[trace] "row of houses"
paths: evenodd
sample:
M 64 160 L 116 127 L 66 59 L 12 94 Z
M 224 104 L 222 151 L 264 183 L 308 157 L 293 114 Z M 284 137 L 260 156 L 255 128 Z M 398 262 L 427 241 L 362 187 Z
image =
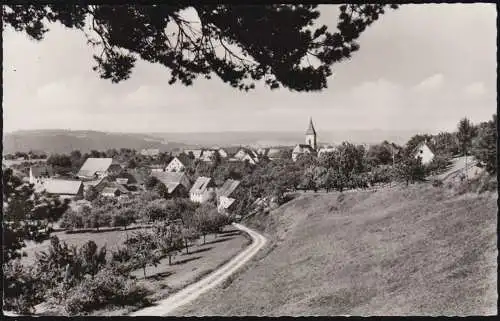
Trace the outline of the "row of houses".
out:
M 184 165 L 177 157 L 169 164 L 171 170 L 177 165 L 177 171 L 158 171 L 143 169 L 125 169 L 120 164 L 114 163 L 111 158 L 88 158 L 77 174 L 77 179 L 61 178 L 55 177 L 52 169 L 47 166 L 34 166 L 30 168 L 29 177 L 29 182 L 34 184 L 37 192 L 45 191 L 50 194 L 58 195 L 62 198 L 81 199 L 91 188 L 97 193 L 106 197 L 123 197 L 143 191 L 146 179 L 150 176 L 156 177 L 165 186 L 170 197 L 189 197 L 193 202 L 204 203 L 215 198 L 219 212 L 226 212 L 230 211 L 235 199 L 231 197 L 239 185 L 239 181 L 229 179 L 218 189 L 211 177 L 198 177 L 193 184 L 182 170 Z

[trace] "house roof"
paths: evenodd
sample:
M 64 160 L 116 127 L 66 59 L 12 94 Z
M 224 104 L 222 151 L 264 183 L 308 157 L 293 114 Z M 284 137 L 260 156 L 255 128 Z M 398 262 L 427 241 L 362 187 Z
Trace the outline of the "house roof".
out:
M 117 190 L 124 194 L 128 193 L 128 190 L 123 186 L 119 184 L 115 183 L 108 183 L 108 186 L 104 187 L 101 193 L 113 193 Z
M 167 187 L 168 191 L 168 193 L 170 193 L 176 189 L 179 184 L 182 184 L 182 181 L 186 179 L 188 177 L 182 172 L 152 172 L 151 175 L 155 177 Z
M 113 162 L 113 158 L 88 158 L 82 166 L 77 175 L 80 176 L 90 177 L 95 175 L 96 172 L 103 172 L 107 171 Z
M 217 194 L 220 197 L 229 197 L 236 189 L 239 185 L 240 183 L 241 182 L 237 180 L 227 179 L 222 186 L 218 189 Z
M 312 118 L 310 118 L 309 126 L 306 132 L 306 135 L 316 135 L 316 131 L 315 131 L 313 123 Z
M 205 177 L 202 176 L 198 177 L 190 190 L 190 193 L 202 193 L 206 191 L 208 187 L 210 187 L 214 186 L 212 179 L 209 177 Z
M 43 183 L 42 187 L 47 193 L 54 194 L 76 195 L 79 191 L 81 186 L 82 186 L 82 182 L 78 180 L 66 180 L 54 179 L 50 179 Z
M 271 148 L 267 150 L 266 155 L 269 158 L 273 158 L 280 157 L 280 156 L 282 152 L 280 149 L 275 148 Z
M 224 209 L 228 209 L 233 205 L 236 200 L 237 199 L 226 197 L 222 197 L 220 198 L 225 198 L 225 202 L 221 202 L 218 206 Z
M 33 166 L 30 168 L 32 173 L 33 177 L 48 176 L 53 176 L 54 174 L 54 173 L 53 169 L 49 166 Z
M 155 156 L 159 155 L 160 152 L 159 149 L 142 149 L 140 153 L 141 155 L 146 156 Z
M 188 153 L 192 152 L 195 158 L 196 159 L 200 158 L 201 155 L 203 151 L 202 149 L 186 149 L 188 150 L 184 150 L 185 155 L 186 154 L 190 154 Z
M 306 151 L 307 150 L 311 152 L 314 151 L 312 147 L 310 145 L 306 144 L 297 144 L 293 150 L 293 153 L 302 153 Z

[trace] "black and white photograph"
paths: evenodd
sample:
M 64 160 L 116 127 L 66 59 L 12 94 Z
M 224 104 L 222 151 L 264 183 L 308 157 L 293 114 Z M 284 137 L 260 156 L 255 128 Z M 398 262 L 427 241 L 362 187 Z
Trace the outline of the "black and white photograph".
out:
M 69 2 L 11 3 L 2 5 L 2 239 L 3 315 L 12 319 L 22 316 L 110 317 L 167 316 L 495 316 L 498 312 L 497 49 L 497 7 L 495 3 L 436 3 L 400 4 L 180 1 L 98 4 Z

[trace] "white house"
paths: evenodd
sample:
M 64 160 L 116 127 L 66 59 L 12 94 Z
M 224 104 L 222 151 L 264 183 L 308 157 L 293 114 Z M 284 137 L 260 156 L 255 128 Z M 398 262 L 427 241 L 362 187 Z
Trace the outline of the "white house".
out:
M 197 178 L 197 179 L 190 190 L 190 200 L 199 203 L 203 203 L 209 200 L 215 196 L 215 182 L 209 177 L 205 177 L 201 176 Z
M 232 158 L 233 161 L 243 161 L 241 162 L 247 161 L 251 164 L 255 164 L 259 161 L 257 153 L 252 150 L 245 148 L 241 148 Z
M 221 158 L 226 158 L 228 157 L 228 153 L 222 148 L 220 148 L 219 147 L 218 152 Z
M 422 164 L 426 165 L 428 164 L 434 159 L 435 155 L 428 146 L 425 142 L 421 142 L 416 149 L 414 157 L 416 158 L 420 156 L 422 160 Z
M 314 154 L 315 152 L 315 151 L 310 145 L 306 144 L 299 144 L 297 145 L 296 145 L 292 152 L 292 160 L 295 161 L 296 161 L 299 156 L 305 154 Z
M 167 172 L 180 172 L 184 170 L 185 169 L 185 165 L 183 163 L 178 157 L 174 157 L 164 170 Z
M 205 162 L 209 162 L 213 161 L 216 156 L 217 151 L 215 150 L 203 150 L 202 155 L 201 153 L 200 160 L 201 160 Z

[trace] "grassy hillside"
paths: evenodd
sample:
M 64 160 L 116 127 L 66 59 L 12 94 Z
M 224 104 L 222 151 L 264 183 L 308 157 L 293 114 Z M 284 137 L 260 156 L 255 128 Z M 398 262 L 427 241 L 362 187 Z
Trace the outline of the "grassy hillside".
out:
M 272 239 L 269 248 L 222 289 L 212 291 L 175 313 L 187 315 L 351 315 L 479 315 L 496 313 L 497 291 L 496 283 L 497 259 L 497 193 L 457 195 L 447 187 L 433 187 L 429 185 L 415 185 L 405 189 L 399 187 L 371 192 L 315 194 L 304 194 L 267 215 L 254 218 Z

